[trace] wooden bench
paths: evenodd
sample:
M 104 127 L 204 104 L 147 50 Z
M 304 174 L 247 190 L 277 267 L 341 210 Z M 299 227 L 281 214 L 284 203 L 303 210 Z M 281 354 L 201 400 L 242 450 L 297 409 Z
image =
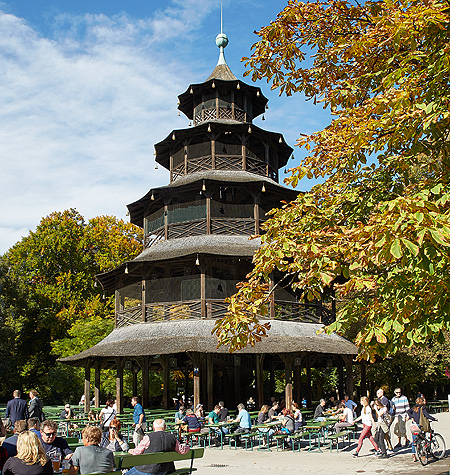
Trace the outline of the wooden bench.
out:
M 171 473 L 179 475 L 184 474 L 190 474 L 197 469 L 193 467 L 193 459 L 202 458 L 204 454 L 204 448 L 198 448 L 194 449 L 190 449 L 186 454 L 180 454 L 176 452 L 162 452 L 141 454 L 139 455 L 134 455 L 116 452 L 114 455 L 116 468 L 119 470 L 129 469 L 136 466 L 180 461 L 185 460 L 190 460 L 190 467 L 180 468 Z

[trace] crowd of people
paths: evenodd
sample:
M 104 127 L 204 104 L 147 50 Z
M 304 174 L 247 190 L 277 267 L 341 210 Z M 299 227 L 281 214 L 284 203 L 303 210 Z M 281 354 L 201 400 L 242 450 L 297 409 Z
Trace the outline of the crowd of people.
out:
M 53 473 L 61 464 L 66 464 L 69 475 L 84 474 L 96 472 L 111 472 L 114 468 L 114 451 L 128 452 L 133 455 L 163 451 L 176 451 L 184 455 L 189 449 L 189 445 L 180 443 L 181 438 L 177 434 L 166 432 L 166 422 L 162 419 L 156 419 L 153 423 L 153 431 L 147 431 L 146 416 L 138 395 L 130 399 L 133 410 L 133 436 L 134 448 L 130 450 L 128 443 L 120 433 L 121 423 L 117 416 L 117 408 L 113 399 L 108 399 L 96 422 L 99 426 L 87 425 L 82 432 L 83 446 L 72 451 L 65 439 L 57 435 L 61 422 L 74 418 L 71 406 L 67 403 L 61 413 L 59 422 L 45 418 L 42 403 L 36 391 L 30 391 L 30 404 L 22 399 L 19 391 L 14 391 L 12 400 L 8 402 L 5 415 L 7 421 L 14 427 L 14 434 L 6 439 L 0 447 L 0 470 L 3 475 L 37 475 Z M 337 420 L 334 427 L 336 434 L 360 421 L 362 426 L 357 447 L 351 454 L 357 458 L 366 437 L 371 443 L 376 456 L 387 459 L 398 448 L 411 446 L 413 460 L 417 460 L 414 446 L 407 434 L 405 421 L 410 418 L 416 425 L 423 424 L 423 420 L 436 421 L 427 411 L 425 397 L 419 393 L 414 407 L 410 408 L 408 398 L 403 395 L 400 388 L 396 388 L 391 399 L 385 397 L 383 389 L 378 390 L 372 403 L 366 395 L 360 398 L 361 407 L 360 414 L 356 415 L 357 405 L 347 395 L 339 402 L 333 397 L 320 399 L 312 417 L 315 422 L 324 421 L 331 413 Z M 202 404 L 192 405 L 191 401 L 180 400 L 174 418 L 175 424 L 189 436 L 213 431 L 216 445 L 220 445 L 226 437 L 234 437 L 238 447 L 242 436 L 252 430 L 251 416 L 244 404 L 238 404 L 236 417 L 231 417 L 222 400 L 209 413 L 205 413 Z M 306 424 L 301 405 L 295 402 L 288 408 L 283 401 L 277 401 L 274 397 L 260 408 L 256 422 L 257 429 L 264 435 L 262 443 L 266 446 L 275 433 L 285 434 L 284 445 L 290 449 L 290 436 Z M 126 475 L 147 475 L 151 473 L 164 473 L 173 469 L 173 463 L 131 469 Z M 398 441 L 394 447 L 391 439 L 391 426 Z M 0 437 L 4 437 L 6 432 L 4 426 L 0 421 Z M 278 422 L 272 428 L 267 422 Z M 416 439 L 416 434 L 412 433 L 412 442 Z

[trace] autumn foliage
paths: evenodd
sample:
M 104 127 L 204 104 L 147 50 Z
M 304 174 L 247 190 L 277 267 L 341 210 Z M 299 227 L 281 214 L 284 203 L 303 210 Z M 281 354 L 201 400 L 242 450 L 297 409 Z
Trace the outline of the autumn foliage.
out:
M 258 319 L 267 314 L 269 276 L 277 269 L 294 277 L 293 284 L 305 300 L 319 299 L 325 288 L 335 289 L 339 309 L 336 322 L 325 330 L 345 334 L 351 326 L 359 328 L 355 340 L 363 359 L 393 354 L 400 348 L 423 344 L 434 338 L 443 341 L 443 331 L 450 328 L 449 264 L 450 260 L 449 184 L 450 146 L 450 6 L 448 2 L 434 0 L 409 2 L 386 0 L 361 4 L 344 1 L 290 2 L 272 23 L 256 33 L 261 38 L 253 47 L 253 56 L 244 59 L 253 80 L 264 79 L 286 96 L 299 92 L 331 111 L 332 121 L 325 129 L 299 138 L 297 146 L 306 148 L 307 155 L 286 181 L 295 187 L 303 177 L 321 179 L 322 183 L 276 211 L 266 223 L 263 245 L 254 258 L 254 269 L 230 301 L 229 314 L 217 323 L 215 330 L 221 344 L 229 345 L 232 350 L 258 342 L 270 329 Z

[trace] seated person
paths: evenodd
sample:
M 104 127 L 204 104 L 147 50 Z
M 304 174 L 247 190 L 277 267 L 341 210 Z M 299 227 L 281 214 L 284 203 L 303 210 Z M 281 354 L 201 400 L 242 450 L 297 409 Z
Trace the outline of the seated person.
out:
M 127 442 L 123 440 L 123 436 L 120 434 L 121 422 L 116 418 L 114 418 L 109 425 L 108 430 L 103 433 L 102 440 L 99 446 L 114 452 L 124 451 L 125 452 L 129 450 L 129 447 Z
M 292 402 L 292 411 L 295 423 L 295 430 L 299 429 L 305 425 L 305 423 L 302 416 L 301 410 L 299 406 L 296 402 Z
M 275 420 L 278 416 L 278 413 L 279 405 L 277 401 L 272 402 L 272 406 L 269 410 L 268 412 L 268 416 L 269 422 L 273 421 L 274 418 Z
M 23 432 L 27 431 L 27 422 L 24 420 L 17 420 L 14 424 L 14 435 L 8 438 L 3 442 L 2 446 L 6 449 L 8 457 L 12 457 L 16 456 L 17 452 L 17 442 L 19 434 L 23 433 Z
M 321 398 L 318 405 L 315 410 L 314 415 L 313 417 L 314 421 L 323 421 L 326 419 L 324 413 L 324 407 L 326 403 L 325 399 Z
M 60 420 L 64 421 L 65 420 L 73 418 L 73 412 L 70 406 L 70 404 L 66 404 L 60 415 Z
M 338 433 L 347 427 L 352 426 L 354 422 L 354 420 L 353 411 L 344 404 L 346 403 L 340 403 L 338 407 L 340 413 L 341 412 L 342 413 L 340 417 L 340 421 L 339 422 L 335 424 L 335 432 Z
M 179 423 L 182 422 L 186 414 L 186 410 L 184 405 L 182 405 L 178 408 L 180 409 L 175 413 L 175 423 Z
M 330 396 L 329 400 L 327 401 L 325 405 L 325 409 L 328 410 L 334 411 L 336 408 L 338 404 L 336 400 L 335 401 L 335 396 Z
M 5 475 L 49 475 L 53 474 L 53 466 L 51 460 L 48 459 L 42 446 L 36 434 L 30 431 L 24 431 L 18 435 L 17 446 L 17 455 L 8 459 L 3 466 L 2 473 Z
M 236 434 L 241 434 L 248 433 L 251 428 L 251 418 L 248 412 L 245 408 L 244 404 L 240 403 L 237 407 L 239 412 L 234 422 L 239 422 L 239 427 L 233 432 Z M 236 439 L 236 445 L 240 444 L 240 438 L 239 435 Z
M 153 423 L 153 432 L 147 433 L 136 448 L 129 450 L 129 453 L 133 455 L 143 454 L 159 452 L 170 452 L 175 451 L 181 454 L 185 454 L 190 450 L 189 446 L 180 444 L 175 434 L 165 432 L 165 421 L 162 419 L 156 419 Z M 125 475 L 144 475 L 155 474 L 162 475 L 175 471 L 174 462 L 167 462 L 167 463 L 147 465 L 134 467 L 129 470 Z M 142 470 L 146 472 L 138 470 L 138 468 Z
M 186 414 L 187 415 L 183 418 L 183 422 L 187 424 L 188 433 L 189 432 L 200 432 L 201 426 L 201 424 L 197 417 L 192 410 L 193 409 L 187 409 Z
M 41 424 L 40 428 L 41 436 L 41 442 L 44 449 L 48 458 L 52 460 L 56 458 L 64 459 L 68 460 L 73 456 L 73 451 L 69 447 L 68 443 L 64 438 L 56 436 L 58 425 L 57 427 L 57 423 L 51 420 L 44 420 Z
M 105 448 L 99 446 L 102 439 L 102 433 L 101 428 L 87 425 L 82 432 L 83 447 L 77 447 L 71 459 L 71 466 L 69 471 L 69 475 L 84 474 L 90 474 L 96 472 L 104 473 L 113 471 L 114 467 L 114 457 L 113 452 Z

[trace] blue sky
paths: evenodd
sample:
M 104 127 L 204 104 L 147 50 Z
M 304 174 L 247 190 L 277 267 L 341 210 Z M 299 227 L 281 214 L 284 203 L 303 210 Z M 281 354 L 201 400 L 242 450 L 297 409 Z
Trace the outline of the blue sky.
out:
M 204 81 L 217 63 L 218 51 L 214 41 L 220 30 L 220 2 L 215 0 L 107 0 L 0 0 L 0 154 L 2 177 L 0 191 L 0 254 L 35 228 L 41 218 L 53 212 L 74 207 L 87 219 L 107 213 L 126 218 L 126 205 L 143 196 L 150 188 L 167 184 L 169 179 L 167 170 L 154 168 L 153 145 L 168 135 L 171 130 L 188 126 L 188 118 L 177 116 L 177 95 L 186 90 L 188 84 Z M 271 21 L 286 4 L 288 0 L 223 0 L 224 30 L 230 41 L 225 53 L 228 64 L 237 77 L 243 79 L 244 65 L 239 59 L 250 54 L 250 47 L 257 39 L 253 32 Z M 308 133 L 323 128 L 329 121 L 329 114 L 299 95 L 281 99 L 264 81 L 260 86 L 270 101 L 265 123 L 259 117 L 254 123 L 266 129 L 282 133 L 292 147 L 300 133 Z M 294 165 L 303 153 L 296 149 Z

